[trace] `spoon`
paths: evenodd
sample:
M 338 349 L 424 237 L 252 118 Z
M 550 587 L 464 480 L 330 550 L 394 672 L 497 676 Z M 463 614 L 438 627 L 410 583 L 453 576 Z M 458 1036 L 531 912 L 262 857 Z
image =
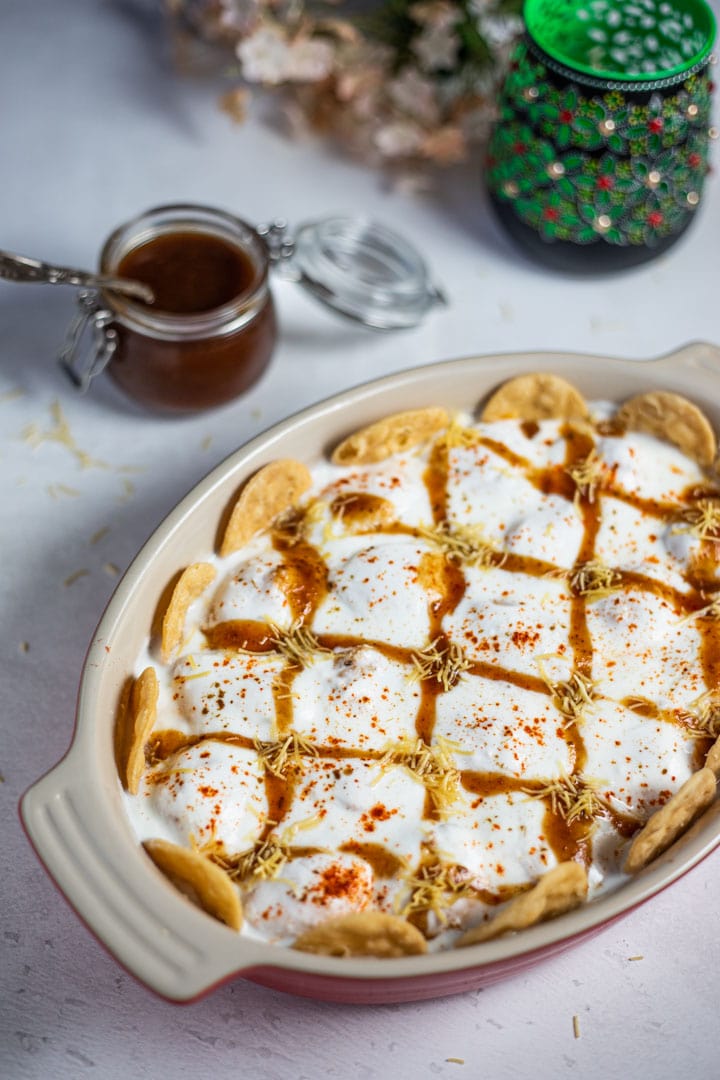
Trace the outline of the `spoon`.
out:
M 72 285 L 86 287 L 98 287 L 125 294 L 150 304 L 154 302 L 154 295 L 150 287 L 141 282 L 108 275 L 55 266 L 35 259 L 0 250 L 0 277 L 9 281 Z

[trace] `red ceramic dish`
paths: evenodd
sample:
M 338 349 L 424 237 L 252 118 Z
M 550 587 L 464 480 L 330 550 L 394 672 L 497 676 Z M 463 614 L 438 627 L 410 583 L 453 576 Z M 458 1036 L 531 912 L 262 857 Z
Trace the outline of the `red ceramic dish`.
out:
M 244 939 L 191 904 L 162 877 L 138 845 L 124 811 L 113 751 L 115 708 L 123 683 L 140 650 L 164 588 L 177 571 L 215 547 L 218 520 L 246 476 L 276 457 L 295 457 L 310 463 L 352 430 L 400 409 L 442 404 L 455 409 L 471 409 L 497 384 L 525 371 L 550 370 L 574 382 L 587 398 L 624 398 L 649 389 L 675 390 L 697 400 L 720 431 L 720 349 L 699 343 L 649 363 L 576 355 L 524 354 L 462 359 L 407 371 L 346 392 L 286 420 L 237 451 L 206 478 L 171 513 L 136 557 L 110 602 L 91 643 L 81 681 L 74 738 L 67 756 L 25 794 L 20 811 L 30 840 L 46 868 L 77 913 L 122 965 L 156 993 L 175 1001 L 193 1000 L 234 977 L 245 977 L 269 987 L 316 998 L 351 1003 L 384 1003 L 417 1000 L 465 991 L 500 980 L 586 938 L 659 892 L 708 855 L 720 842 L 720 803 L 716 802 L 681 841 L 625 885 L 557 919 L 510 936 L 463 949 L 395 960 L 323 957 Z

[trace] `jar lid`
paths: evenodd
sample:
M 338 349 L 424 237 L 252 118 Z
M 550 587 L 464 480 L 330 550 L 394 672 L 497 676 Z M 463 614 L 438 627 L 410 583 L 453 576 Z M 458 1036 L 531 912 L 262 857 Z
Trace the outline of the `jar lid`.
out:
M 714 16 L 706 0 L 642 0 L 641 4 L 621 0 L 525 0 L 523 14 L 529 37 L 546 55 L 573 72 L 642 86 L 649 83 L 688 75 L 706 63 L 714 42 L 716 28 Z
M 283 278 L 296 282 L 320 302 L 340 314 L 369 327 L 384 330 L 407 328 L 417 325 L 431 307 L 447 302 L 442 292 L 431 280 L 428 268 L 418 251 L 404 238 L 385 226 L 365 218 L 336 216 L 302 224 L 290 238 L 282 221 L 258 230 L 265 236 L 271 256 Z

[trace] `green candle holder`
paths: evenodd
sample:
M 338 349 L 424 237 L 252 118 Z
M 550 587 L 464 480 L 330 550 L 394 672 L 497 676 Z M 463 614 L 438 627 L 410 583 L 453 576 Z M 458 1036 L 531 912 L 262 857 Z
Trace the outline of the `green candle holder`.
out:
M 486 177 L 492 201 L 504 226 L 531 254 L 559 268 L 590 273 L 636 265 L 666 250 L 688 227 L 700 207 L 708 164 L 709 139 L 717 133 L 710 127 L 712 82 L 709 73 L 716 30 L 714 16 L 704 0 L 525 0 L 526 37 L 516 46 L 500 98 L 500 114 L 489 144 Z

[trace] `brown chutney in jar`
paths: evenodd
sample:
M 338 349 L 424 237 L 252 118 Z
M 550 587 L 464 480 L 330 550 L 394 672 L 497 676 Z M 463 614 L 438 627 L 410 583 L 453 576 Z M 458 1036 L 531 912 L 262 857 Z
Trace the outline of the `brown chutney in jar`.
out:
M 177 412 L 194 412 L 228 402 L 253 386 L 267 367 L 277 339 L 277 323 L 268 281 L 269 261 L 265 244 L 250 224 L 221 211 L 189 204 L 155 208 L 117 229 L 106 242 L 100 258 L 101 271 L 147 283 L 156 297 L 151 305 L 113 293 L 104 296 L 116 335 L 116 347 L 107 369 L 112 378 L 130 397 L 154 409 Z

